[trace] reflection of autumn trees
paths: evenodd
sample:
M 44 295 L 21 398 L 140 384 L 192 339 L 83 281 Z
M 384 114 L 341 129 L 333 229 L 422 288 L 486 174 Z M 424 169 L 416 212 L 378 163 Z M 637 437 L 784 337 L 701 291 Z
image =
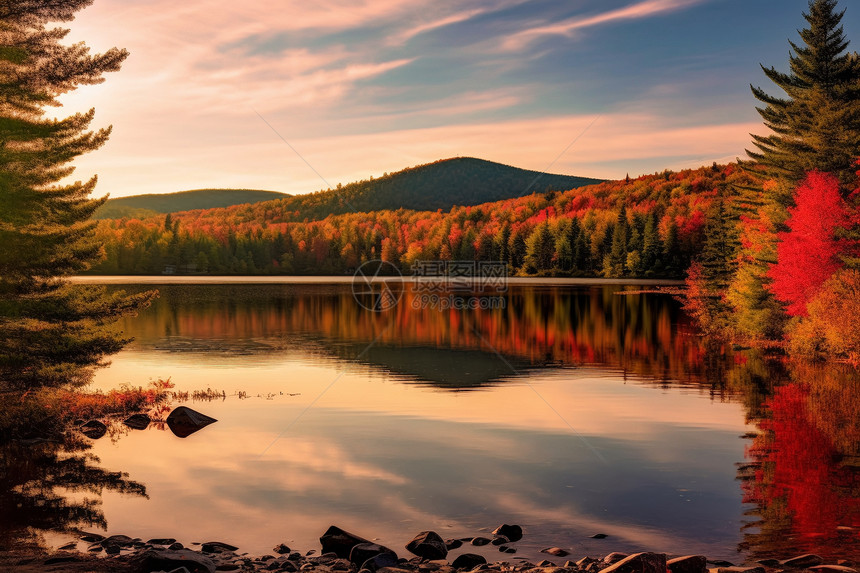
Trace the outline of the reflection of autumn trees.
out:
M 553 362 L 569 365 L 600 364 L 660 380 L 698 382 L 704 367 L 704 349 L 698 338 L 683 333 L 686 322 L 676 302 L 667 296 L 619 295 L 617 287 L 576 290 L 528 288 L 511 288 L 505 309 L 457 311 L 415 307 L 421 296 L 407 288 L 402 301 L 389 312 L 373 313 L 355 303 L 349 287 L 299 291 L 294 287 L 252 286 L 163 287 L 164 296 L 134 322 L 134 331 L 140 344 L 155 343 L 165 336 L 198 339 L 259 340 L 306 334 L 334 341 L 369 342 L 379 337 L 378 345 L 397 346 L 421 346 L 457 350 L 498 351 L 503 354 L 538 365 Z
M 61 442 L 51 441 L 25 442 L 13 441 L 0 444 L 0 516 L 0 549 L 8 549 L 16 543 L 37 541 L 37 530 L 67 532 L 77 528 L 97 527 L 102 528 L 107 526 L 99 497 L 106 491 L 110 491 L 146 497 L 145 485 L 129 480 L 127 474 L 109 471 L 99 467 L 99 459 L 87 451 L 91 445 L 81 436 L 66 435 Z
M 851 557 L 860 554 L 860 381 L 855 373 L 824 365 L 797 365 L 791 371 L 795 382 L 778 387 L 768 402 L 767 414 L 758 421 L 760 433 L 748 448 L 749 464 L 740 470 L 746 502 L 756 504 L 750 514 L 758 518 L 749 524 L 743 545 L 750 548 L 756 556 L 785 555 L 808 551 L 831 557 Z

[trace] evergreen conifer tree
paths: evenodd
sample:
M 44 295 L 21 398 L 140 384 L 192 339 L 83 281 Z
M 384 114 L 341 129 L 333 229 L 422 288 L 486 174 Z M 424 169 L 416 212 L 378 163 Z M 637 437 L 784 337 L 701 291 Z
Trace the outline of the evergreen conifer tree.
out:
M 845 11 L 837 11 L 837 0 L 810 0 L 808 13 L 803 14 L 810 26 L 799 32 L 803 44 L 791 42 L 790 73 L 785 73 L 762 66 L 765 75 L 785 93 L 785 97 L 768 95 L 762 88 L 751 86 L 754 96 L 765 105 L 757 109 L 772 133 L 764 136 L 753 135 L 753 142 L 757 150 L 746 152 L 754 161 L 764 167 L 767 177 L 777 179 L 787 179 L 792 189 L 809 171 L 816 170 L 832 173 L 840 179 L 844 191 L 849 190 L 854 179 L 854 163 L 860 152 L 860 56 L 847 52 L 849 41 L 845 38 L 841 21 Z M 782 202 L 790 201 L 790 197 L 783 197 Z
M 91 55 L 85 44 L 62 44 L 68 30 L 48 26 L 51 22 L 70 22 L 77 11 L 91 4 L 92 0 L 8 0 L 0 5 L 0 196 L 0 386 L 27 386 L 86 381 L 89 366 L 98 363 L 105 354 L 117 351 L 125 342 L 120 335 L 105 331 L 103 327 L 123 314 L 132 313 L 150 300 L 150 293 L 128 297 L 120 293 L 109 295 L 102 289 L 71 288 L 62 277 L 85 270 L 101 256 L 101 246 L 93 239 L 90 216 L 105 200 L 88 198 L 96 184 L 95 176 L 85 182 L 65 183 L 75 168 L 70 165 L 77 156 L 101 147 L 107 139 L 111 129 L 89 130 L 95 111 L 76 114 L 63 119 L 51 119 L 45 108 L 59 106 L 58 97 L 82 85 L 101 83 L 103 73 L 118 70 L 128 52 L 114 48 L 100 55 Z

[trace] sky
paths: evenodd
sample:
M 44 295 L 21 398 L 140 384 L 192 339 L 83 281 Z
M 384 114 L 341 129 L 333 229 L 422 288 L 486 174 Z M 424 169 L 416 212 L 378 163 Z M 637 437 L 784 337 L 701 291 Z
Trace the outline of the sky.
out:
M 472 156 L 534 170 L 611 179 L 735 160 L 750 146 L 750 133 L 764 133 L 749 86 L 754 83 L 776 93 L 759 64 L 787 71 L 790 40 L 797 40 L 808 0 L 287 0 L 97 0 L 68 25 L 70 41 L 83 41 L 98 53 L 117 45 L 131 52 L 121 71 L 107 75 L 105 84 L 85 87 L 63 97 L 59 115 L 96 108 L 94 127 L 114 126 L 108 145 L 77 160 L 74 180 L 99 174 L 97 194 L 115 197 L 213 187 L 266 189 L 290 193 L 310 192 L 449 157 Z M 843 0 L 845 33 L 860 51 L 860 7 Z

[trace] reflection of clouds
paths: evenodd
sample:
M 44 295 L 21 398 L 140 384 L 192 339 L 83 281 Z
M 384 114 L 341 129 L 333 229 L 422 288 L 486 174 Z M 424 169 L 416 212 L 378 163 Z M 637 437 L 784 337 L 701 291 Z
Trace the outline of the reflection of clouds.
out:
M 281 444 L 277 444 L 267 451 L 264 458 L 267 463 L 271 457 L 273 463 L 282 463 L 290 466 L 291 471 L 299 469 L 319 473 L 333 474 L 339 477 L 354 479 L 370 479 L 400 485 L 407 483 L 406 479 L 381 468 L 359 462 L 341 446 L 328 439 L 316 438 L 282 438 Z M 294 473 L 290 473 L 290 481 L 296 477 Z
M 717 519 L 725 516 L 725 499 L 737 497 L 733 472 L 721 477 L 718 467 L 732 467 L 733 453 L 722 451 L 700 460 L 688 454 L 695 447 L 672 435 L 679 443 L 673 475 L 657 461 L 664 446 L 598 437 L 598 445 L 614 463 L 609 467 L 597 463 L 566 434 L 471 423 L 315 408 L 260 459 L 259 451 L 278 434 L 299 408 L 284 408 L 276 403 L 228 402 L 201 409 L 221 421 L 183 442 L 159 432 L 135 432 L 115 446 L 96 444 L 107 464 L 119 465 L 149 486 L 151 501 L 146 504 L 105 504 L 111 531 L 137 536 L 169 535 L 188 541 L 206 537 L 226 539 L 249 551 L 265 551 L 276 542 L 294 538 L 301 549 L 317 548 L 317 536 L 333 523 L 393 546 L 403 546 L 418 530 L 435 529 L 452 538 L 476 533 L 479 528 L 515 521 L 531 527 L 520 554 L 602 531 L 612 534 L 619 551 L 650 546 L 685 552 L 706 546 L 712 532 L 699 530 L 703 541 L 684 538 L 695 515 L 672 495 L 701 476 L 717 475 L 701 488 L 720 491 L 723 498 L 706 500 L 703 508 Z M 175 517 L 176 512 L 196 516 L 191 524 Z M 644 498 L 643 483 L 656 494 Z M 653 521 L 658 511 L 662 520 L 658 527 Z

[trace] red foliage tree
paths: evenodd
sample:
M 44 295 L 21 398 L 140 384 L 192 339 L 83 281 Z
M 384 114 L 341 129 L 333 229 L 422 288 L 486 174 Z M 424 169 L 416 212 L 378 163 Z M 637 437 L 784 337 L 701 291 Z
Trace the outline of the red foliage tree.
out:
M 777 263 L 771 267 L 769 274 L 772 280 L 770 287 L 777 299 L 786 304 L 786 312 L 792 316 L 805 316 L 807 312 L 806 305 L 817 293 L 823 283 L 833 275 L 841 266 L 839 255 L 841 247 L 834 233 L 847 222 L 847 212 L 840 194 L 838 179 L 829 174 L 812 171 L 798 187 L 795 196 L 796 207 L 789 210 L 790 216 L 787 223 L 790 230 L 779 234 L 780 242 L 777 249 Z

